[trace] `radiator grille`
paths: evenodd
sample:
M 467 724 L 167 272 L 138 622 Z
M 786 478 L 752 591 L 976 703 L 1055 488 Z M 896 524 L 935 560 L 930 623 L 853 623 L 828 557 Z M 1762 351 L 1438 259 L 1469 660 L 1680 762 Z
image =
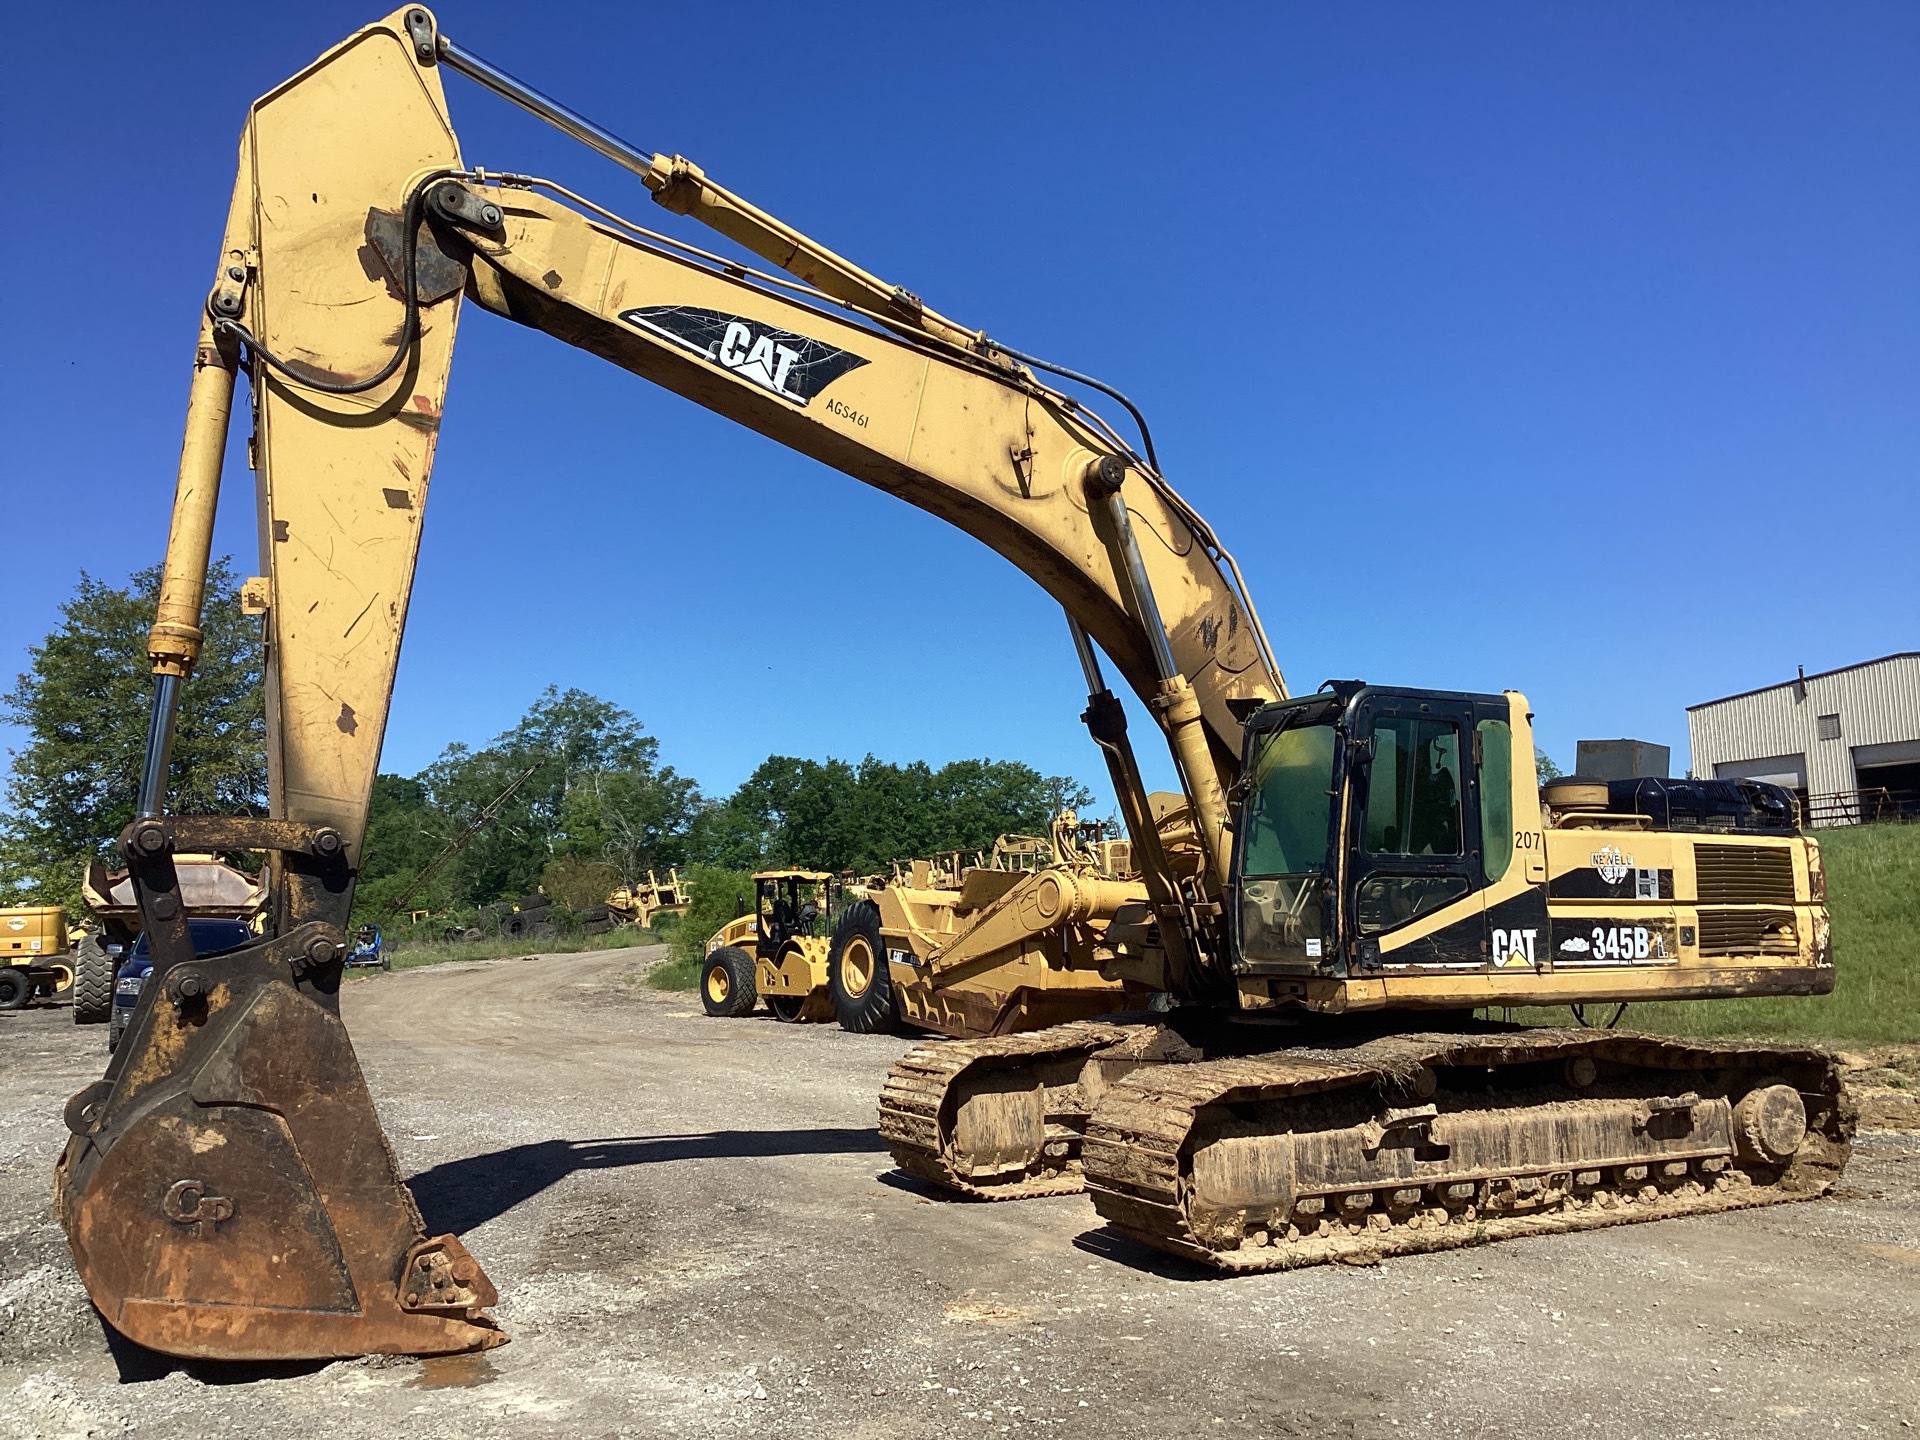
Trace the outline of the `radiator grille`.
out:
M 1731 846 L 1702 844 L 1694 848 L 1699 902 L 1706 904 L 1794 904 L 1795 898 L 1793 860 L 1790 848 L 1783 846 Z
M 1702 909 L 1699 913 L 1699 949 L 1702 956 L 1759 955 L 1793 955 L 1799 950 L 1792 911 Z

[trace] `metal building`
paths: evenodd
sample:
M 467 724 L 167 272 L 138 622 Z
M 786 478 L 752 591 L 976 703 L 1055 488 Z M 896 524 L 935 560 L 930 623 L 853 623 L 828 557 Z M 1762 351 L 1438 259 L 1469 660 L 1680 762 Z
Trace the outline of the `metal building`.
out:
M 1845 824 L 1920 810 L 1920 652 L 1904 652 L 1817 674 L 1800 676 L 1782 683 L 1688 707 L 1693 774 L 1702 778 L 1767 780 L 1795 791 L 1811 824 Z

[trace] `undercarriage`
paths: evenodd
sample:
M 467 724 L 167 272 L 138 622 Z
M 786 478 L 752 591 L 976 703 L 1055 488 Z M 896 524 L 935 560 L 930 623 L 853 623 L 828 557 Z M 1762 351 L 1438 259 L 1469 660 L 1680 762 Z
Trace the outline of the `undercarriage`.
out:
M 1437 1032 L 1347 1021 L 1304 1027 L 1230 1022 L 1182 1012 L 1062 1026 L 1022 1036 L 920 1047 L 896 1064 L 881 1097 L 881 1131 L 902 1169 L 972 1199 L 1014 1199 L 1086 1189 L 1104 1220 L 1120 1234 L 1219 1269 L 1246 1271 L 1370 1259 L 1538 1234 L 1737 1209 L 1818 1196 L 1832 1187 L 1849 1156 L 1854 1114 L 1833 1059 L 1818 1050 L 1740 1042 L 1683 1040 L 1610 1030 L 1526 1028 L 1468 1021 Z

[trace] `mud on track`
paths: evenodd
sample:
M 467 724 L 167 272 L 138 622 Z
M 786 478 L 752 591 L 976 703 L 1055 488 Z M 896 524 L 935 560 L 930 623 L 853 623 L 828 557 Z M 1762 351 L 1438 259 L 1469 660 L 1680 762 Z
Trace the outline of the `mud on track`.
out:
M 881 1078 L 910 1041 L 699 1015 L 697 1000 L 623 982 L 661 951 L 612 952 L 443 966 L 355 980 L 344 1008 L 383 1118 L 432 1228 L 459 1230 L 498 1283 L 511 1344 L 480 1359 L 363 1361 L 269 1372 L 196 1369 L 111 1346 L 72 1272 L 47 1196 L 63 1101 L 104 1065 L 104 1027 L 77 1027 L 57 1008 L 0 1015 L 0 1435 L 306 1436 L 310 1437 L 783 1436 L 1540 1436 L 1916 1435 L 1920 1410 L 1920 1135 L 1864 1132 L 1840 1196 L 1813 1204 L 1527 1241 L 1358 1267 L 1215 1280 L 1105 1235 L 1082 1196 L 994 1206 L 937 1202 L 893 1174 L 873 1127 Z

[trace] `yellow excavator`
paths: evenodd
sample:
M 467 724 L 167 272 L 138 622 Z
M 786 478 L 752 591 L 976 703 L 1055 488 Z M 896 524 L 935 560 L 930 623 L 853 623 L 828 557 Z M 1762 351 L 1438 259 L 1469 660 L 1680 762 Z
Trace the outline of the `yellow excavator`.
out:
M 1766 1203 L 1822 1193 L 1846 1163 L 1852 1116 L 1834 1064 L 1815 1050 L 1474 1022 L 1475 1009 L 1823 992 L 1834 985 L 1818 851 L 1768 788 L 1662 783 L 1536 790 L 1525 698 L 1338 683 L 1290 697 L 1231 556 L 1163 476 L 1139 412 L 1118 391 L 972 331 L 772 218 L 680 158 L 632 147 L 453 43 L 425 8 L 407 7 L 351 37 L 255 103 L 198 343 L 162 590 L 150 644 L 156 679 L 140 803 L 122 839 L 156 966 L 107 1074 L 69 1101 L 55 1199 L 82 1278 L 104 1318 L 131 1340 L 174 1355 L 252 1360 L 472 1350 L 501 1342 L 492 1283 L 454 1235 L 429 1236 L 384 1137 L 337 1007 L 347 928 L 462 300 L 579 347 L 949 521 L 1008 558 L 1065 607 L 1143 893 L 1110 907 L 1096 963 L 1152 1001 L 1143 1013 L 915 1050 L 887 1080 L 880 1125 L 901 1164 L 954 1192 L 995 1198 L 1084 1187 L 1117 1230 L 1220 1268 L 1274 1267 Z M 164 790 L 175 711 L 199 650 L 202 595 L 235 381 L 249 374 L 263 574 L 245 589 L 264 622 L 271 809 L 267 818 L 168 815 Z M 657 203 L 729 237 L 766 269 L 659 234 L 544 179 L 478 169 L 462 159 L 442 91 L 450 69 L 519 104 L 637 174 Z M 268 852 L 272 920 L 256 945 L 202 960 L 191 949 L 176 856 L 245 849 Z M 1185 792 L 1176 814 L 1151 808 L 1096 646 L 1153 713 Z M 1059 875 L 1003 921 L 1015 938 L 1106 910 L 1098 889 Z M 1137 445 L 1081 398 L 1091 390 L 1130 413 Z

